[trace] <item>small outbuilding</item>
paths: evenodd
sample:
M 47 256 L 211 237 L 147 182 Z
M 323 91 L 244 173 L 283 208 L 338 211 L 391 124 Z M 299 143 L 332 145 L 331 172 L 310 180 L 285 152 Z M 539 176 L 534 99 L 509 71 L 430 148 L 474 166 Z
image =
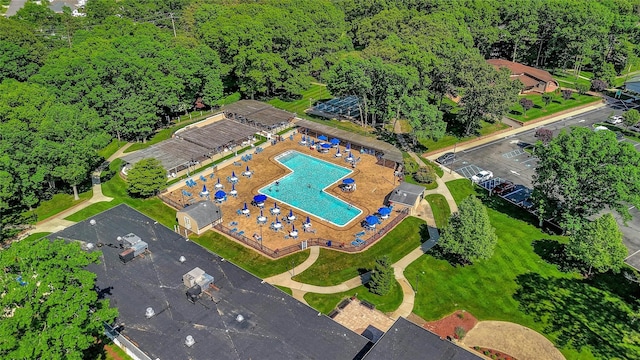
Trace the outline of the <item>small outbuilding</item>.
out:
M 395 207 L 397 210 L 398 206 L 410 209 L 410 215 L 415 213 L 420 202 L 424 197 L 424 192 L 425 188 L 421 186 L 412 184 L 406 182 L 402 182 L 399 186 L 394 189 L 389 196 L 388 200 L 389 204 Z
M 197 234 L 200 234 L 210 229 L 215 225 L 222 221 L 222 214 L 221 209 L 212 202 L 208 200 L 204 201 L 201 201 L 178 211 L 176 215 L 179 226 Z

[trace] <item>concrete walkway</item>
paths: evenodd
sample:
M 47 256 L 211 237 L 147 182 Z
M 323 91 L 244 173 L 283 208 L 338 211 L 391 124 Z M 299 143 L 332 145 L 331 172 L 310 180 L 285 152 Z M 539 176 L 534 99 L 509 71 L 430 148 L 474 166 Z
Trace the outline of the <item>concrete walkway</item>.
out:
M 64 219 L 67 217 L 93 204 L 100 202 L 109 202 L 114 199 L 104 195 L 101 188 L 100 175 L 102 171 L 102 167 L 101 167 L 92 172 L 92 187 L 93 193 L 91 198 L 61 212 L 36 224 L 34 228 L 30 231 L 31 233 L 40 232 L 49 232 L 53 233 L 64 229 L 76 223 Z M 128 147 L 132 145 L 131 143 L 127 143 L 107 159 L 109 163 L 121 156 Z

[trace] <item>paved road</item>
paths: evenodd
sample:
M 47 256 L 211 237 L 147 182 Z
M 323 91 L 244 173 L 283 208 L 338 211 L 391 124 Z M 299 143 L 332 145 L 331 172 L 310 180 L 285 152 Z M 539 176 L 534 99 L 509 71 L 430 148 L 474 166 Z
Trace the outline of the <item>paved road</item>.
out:
M 529 189 L 532 187 L 532 178 L 535 173 L 537 159 L 526 150 L 532 144 L 536 142 L 535 133 L 536 129 L 531 129 L 520 133 L 456 153 L 456 159 L 450 167 L 459 174 L 468 178 L 481 170 L 489 170 L 493 172 L 495 177 L 512 181 Z M 578 115 L 566 118 L 560 121 L 544 125 L 544 127 L 553 131 L 555 136 L 564 129 L 573 126 L 592 127 L 594 123 L 602 122 L 614 114 L 622 114 L 621 110 L 610 107 L 605 107 Z M 629 251 L 629 255 L 636 253 L 634 257 L 627 260 L 627 262 L 640 270 L 640 211 L 634 208 L 630 210 L 634 218 L 625 224 L 619 215 L 614 214 L 620 226 L 625 244 Z M 640 152 L 640 143 L 626 139 L 622 141 L 631 142 Z

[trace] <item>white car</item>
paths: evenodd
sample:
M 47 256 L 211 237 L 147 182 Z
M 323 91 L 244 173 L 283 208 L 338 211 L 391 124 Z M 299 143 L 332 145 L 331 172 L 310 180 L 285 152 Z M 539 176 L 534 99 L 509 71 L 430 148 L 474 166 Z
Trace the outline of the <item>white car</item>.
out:
M 492 178 L 493 178 L 493 172 L 484 170 L 471 177 L 472 182 L 477 183 L 485 182 L 486 181 Z
M 611 117 L 607 120 L 608 123 L 616 125 L 617 124 L 621 124 L 623 121 L 623 117 L 620 115 L 615 115 Z

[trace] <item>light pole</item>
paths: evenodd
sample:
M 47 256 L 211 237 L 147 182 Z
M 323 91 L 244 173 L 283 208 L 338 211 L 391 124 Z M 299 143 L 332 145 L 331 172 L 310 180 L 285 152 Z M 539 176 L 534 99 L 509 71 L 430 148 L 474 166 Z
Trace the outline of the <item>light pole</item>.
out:
M 453 163 L 455 160 L 456 149 L 457 147 L 458 139 L 456 136 L 456 142 L 454 146 L 453 156 L 452 163 L 450 165 L 450 174 L 452 174 L 452 169 Z

